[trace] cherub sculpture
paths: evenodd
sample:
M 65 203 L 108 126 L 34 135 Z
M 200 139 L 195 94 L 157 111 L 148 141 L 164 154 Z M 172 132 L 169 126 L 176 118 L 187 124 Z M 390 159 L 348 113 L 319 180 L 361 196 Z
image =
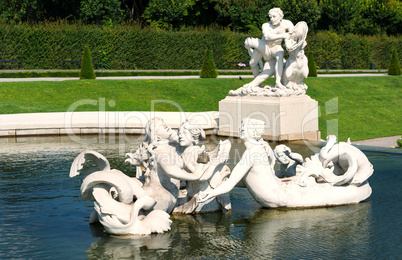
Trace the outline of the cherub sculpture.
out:
M 276 172 L 276 176 L 280 178 L 296 176 L 296 169 L 298 165 L 302 165 L 303 163 L 303 158 L 300 154 L 296 153 L 293 153 L 290 148 L 284 145 L 277 145 L 274 149 L 274 153 L 277 161 L 280 165 L 280 170 Z
M 85 151 L 76 157 L 70 170 L 70 178 L 78 175 L 83 168 L 83 164 L 90 159 L 97 165 L 89 170 L 89 174 L 83 181 L 81 188 L 81 194 L 84 200 L 93 201 L 95 206 L 90 218 L 90 223 L 100 222 L 108 233 L 116 235 L 133 234 L 146 234 L 163 232 L 169 230 L 171 222 L 168 215 L 173 212 L 184 214 L 217 211 L 223 209 L 230 210 L 230 202 L 228 194 L 201 204 L 196 202 L 197 192 L 206 191 L 222 183 L 230 172 L 229 168 L 225 165 L 230 149 L 230 142 L 222 142 L 215 151 L 208 154 L 210 161 L 197 162 L 201 154 L 207 154 L 197 145 L 200 137 L 205 137 L 205 134 L 201 128 L 188 122 L 183 123 L 180 128 L 179 135 L 164 123 L 161 118 L 152 118 L 146 125 L 146 139 L 135 153 L 128 154 L 128 163 L 138 166 L 139 178 L 132 178 L 115 169 L 111 169 L 108 160 L 100 154 L 94 151 Z M 180 189 L 180 181 L 186 181 L 186 187 Z

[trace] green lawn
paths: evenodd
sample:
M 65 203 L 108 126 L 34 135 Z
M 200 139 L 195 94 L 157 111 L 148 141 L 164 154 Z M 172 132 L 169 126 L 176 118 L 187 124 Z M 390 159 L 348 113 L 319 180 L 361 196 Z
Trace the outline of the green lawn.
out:
M 73 106 L 78 107 L 73 111 L 97 111 L 103 107 L 108 111 L 150 111 L 153 103 L 156 111 L 178 111 L 182 109 L 187 112 L 204 111 L 217 111 L 219 101 L 225 97 L 230 89 L 236 89 L 252 79 L 189 79 L 167 80 L 83 80 L 56 82 L 26 82 L 0 83 L 0 114 L 47 112 L 64 112 Z M 330 78 L 309 78 L 304 81 L 309 86 L 308 94 L 319 102 L 321 113 L 319 126 L 323 138 L 328 134 L 337 134 L 340 140 L 346 140 L 348 136 L 353 140 L 357 140 L 402 134 L 402 77 L 352 77 Z M 156 100 L 165 100 L 161 102 L 150 102 Z M 266 83 L 272 84 L 272 79 Z M 79 105 L 80 100 L 84 102 Z M 92 103 L 87 102 L 92 99 Z

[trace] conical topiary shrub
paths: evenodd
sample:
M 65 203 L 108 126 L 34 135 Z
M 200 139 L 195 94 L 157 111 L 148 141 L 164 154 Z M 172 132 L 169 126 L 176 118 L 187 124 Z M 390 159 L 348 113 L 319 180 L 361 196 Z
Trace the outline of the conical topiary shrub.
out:
M 80 74 L 79 75 L 80 79 L 95 79 L 96 77 L 94 71 L 91 55 L 90 50 L 88 45 L 84 46 L 83 57 L 82 57 Z
M 388 75 L 401 75 L 401 69 L 399 64 L 398 55 L 396 50 L 393 50 L 391 59 L 390 64 L 388 70 Z
M 309 53 L 308 58 L 308 64 L 309 72 L 308 77 L 317 77 L 316 63 L 315 62 L 314 58 L 313 53 Z
M 213 58 L 212 51 L 207 49 L 205 53 L 205 54 L 202 67 L 201 69 L 200 76 L 202 78 L 215 78 L 218 76 L 218 72 Z

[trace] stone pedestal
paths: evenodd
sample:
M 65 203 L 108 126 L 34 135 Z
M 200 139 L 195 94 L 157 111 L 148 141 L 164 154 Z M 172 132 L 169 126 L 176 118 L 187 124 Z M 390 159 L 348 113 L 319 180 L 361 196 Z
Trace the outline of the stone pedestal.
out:
M 240 124 L 242 119 L 248 117 L 265 121 L 265 132 L 264 139 L 276 141 L 307 140 L 316 141 L 320 141 L 320 133 L 318 129 L 318 102 L 306 95 L 282 97 L 232 96 L 228 96 L 219 102 L 219 126 L 218 135 L 238 137 Z

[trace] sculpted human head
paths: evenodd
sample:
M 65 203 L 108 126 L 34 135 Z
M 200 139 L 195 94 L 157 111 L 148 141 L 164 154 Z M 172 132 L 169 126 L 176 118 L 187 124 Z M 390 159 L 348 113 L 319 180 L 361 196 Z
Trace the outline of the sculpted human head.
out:
M 188 121 L 184 121 L 186 122 L 183 122 L 179 129 L 179 140 L 180 146 L 185 147 L 189 146 L 196 145 L 200 142 L 198 141 L 205 139 L 205 133 L 203 129 L 198 125 L 190 122 Z
M 271 23 L 274 25 L 278 25 L 284 16 L 282 10 L 279 8 L 273 8 L 271 9 L 270 9 L 268 14 L 270 18 Z
M 156 117 L 151 119 L 147 122 L 147 123 L 145 127 L 146 137 L 145 141 L 149 143 L 153 143 L 154 141 L 167 140 L 171 139 L 174 137 L 175 133 L 170 127 L 166 125 L 162 118 Z
M 284 164 L 286 164 L 285 165 L 290 163 L 290 158 L 286 155 L 285 151 L 291 152 L 290 148 L 284 145 L 277 145 L 274 150 L 274 154 L 279 163 Z
M 240 138 L 246 141 L 258 141 L 261 139 L 264 132 L 265 125 L 264 121 L 258 120 L 256 119 L 246 118 L 242 120 L 239 132 Z

